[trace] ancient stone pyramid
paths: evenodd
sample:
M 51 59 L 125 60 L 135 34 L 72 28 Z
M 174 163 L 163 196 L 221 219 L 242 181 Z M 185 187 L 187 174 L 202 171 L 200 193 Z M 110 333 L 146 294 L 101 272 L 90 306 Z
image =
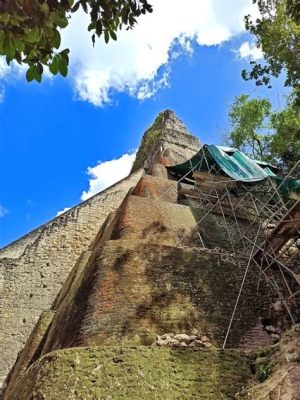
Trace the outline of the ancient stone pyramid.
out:
M 126 178 L 40 227 L 0 250 L 0 326 L 0 346 L 1 350 L 0 367 L 0 386 L 5 379 L 16 359 L 17 355 L 23 347 L 42 312 L 53 307 L 53 304 L 69 274 L 78 259 L 83 256 L 83 251 L 89 251 L 91 245 L 100 228 L 110 214 L 116 211 L 127 195 L 129 190 L 135 186 L 144 172 L 143 167 L 163 144 L 169 148 L 173 149 L 177 161 L 182 161 L 194 154 L 201 147 L 198 139 L 190 135 L 182 123 L 171 110 L 159 114 L 153 126 L 149 130 L 149 135 L 145 134 L 132 173 Z
M 6 247 L 0 253 L 3 271 L 1 317 L 1 374 L 7 385 L 4 399 L 9 400 L 54 399 L 232 399 L 251 376 L 250 362 L 240 348 L 255 348 L 259 345 L 269 343 L 269 336 L 262 330 L 261 317 L 267 312 L 269 299 L 263 283 L 257 292 L 256 279 L 248 279 L 228 344 L 235 350 L 220 350 L 244 270 L 229 252 L 201 248 L 193 236 L 184 245 L 182 239 L 196 227 L 196 210 L 185 203 L 181 195 L 181 184 L 169 178 L 166 166 L 180 163 L 195 154 L 200 147 L 198 139 L 192 136 L 171 110 L 161 112 L 144 135 L 131 173 L 128 177 Z

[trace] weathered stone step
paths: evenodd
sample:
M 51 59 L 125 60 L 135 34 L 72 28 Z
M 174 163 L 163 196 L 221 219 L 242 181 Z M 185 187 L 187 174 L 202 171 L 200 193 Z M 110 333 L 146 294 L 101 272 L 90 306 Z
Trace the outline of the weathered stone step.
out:
M 196 221 L 189 207 L 183 205 L 175 204 L 151 198 L 134 196 L 127 196 L 120 209 L 118 221 L 116 222 L 112 239 L 131 239 L 129 240 L 142 239 L 147 240 L 151 242 L 168 245 L 172 245 L 176 244 L 196 226 Z

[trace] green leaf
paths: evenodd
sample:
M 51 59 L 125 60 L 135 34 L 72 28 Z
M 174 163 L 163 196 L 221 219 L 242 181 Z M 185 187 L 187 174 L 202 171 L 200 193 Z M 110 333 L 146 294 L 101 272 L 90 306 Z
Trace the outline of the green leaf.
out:
M 47 3 L 44 2 L 41 6 L 41 10 L 45 13 L 49 12 L 49 5 L 48 7 Z
M 15 42 L 13 36 L 11 36 L 10 39 L 10 43 L 8 57 L 9 55 L 10 59 L 13 59 L 16 53 L 16 47 Z
M 116 27 L 118 27 L 120 24 L 120 19 L 118 15 L 116 15 L 114 21 Z
M 11 15 L 10 18 L 10 22 L 14 25 L 16 25 L 20 23 L 20 22 L 24 22 L 26 20 L 26 16 L 22 16 L 18 14 L 16 15 Z
M 64 60 L 67 65 L 68 65 L 69 61 L 69 55 L 68 57 L 69 51 L 69 49 L 64 49 L 64 50 L 60 52 L 60 55 L 63 60 Z
M 56 30 L 54 30 L 54 34 L 52 39 L 53 45 L 54 47 L 58 49 L 60 46 L 61 42 L 61 38 L 60 33 Z
M 43 65 L 39 62 L 38 62 L 36 67 L 37 69 L 38 74 L 41 75 L 42 75 L 43 71 Z
M 96 22 L 91 22 L 93 23 L 90 23 L 88 27 L 88 31 L 90 31 L 96 28 Z
M 12 35 L 11 34 L 4 36 L 3 47 L 4 52 L 7 56 L 9 61 L 10 61 L 14 58 L 16 51 L 16 49 L 14 39 Z
M 41 64 L 39 63 L 36 65 L 31 65 L 27 71 L 26 74 L 26 78 L 28 82 L 32 82 L 30 81 L 35 80 L 40 83 L 42 79 L 42 74 L 43 68 Z
M 58 26 L 61 28 L 65 28 L 68 24 L 68 19 L 65 17 L 61 17 L 63 18 L 57 18 L 55 21 L 55 22 L 57 25 Z
M 35 79 L 36 72 L 36 68 L 35 65 L 31 65 L 27 71 L 26 74 L 26 78 L 28 82 L 30 82 L 34 79 Z
M 76 1 L 78 2 L 76 3 L 75 4 L 72 8 L 71 11 L 72 13 L 76 12 L 79 8 L 80 4 L 80 1 Z
M 68 73 L 68 65 L 65 61 L 64 59 L 60 58 L 59 67 L 59 71 L 62 76 L 66 77 Z
M 80 3 L 85 13 L 88 13 L 88 10 L 86 0 L 81 0 Z
M 105 43 L 108 43 L 109 41 L 109 31 L 106 29 L 104 32 L 104 37 Z
M 96 33 L 98 37 L 102 34 L 103 27 L 101 19 L 100 21 L 99 19 L 96 23 Z
M 70 52 L 70 50 L 66 48 L 66 49 L 63 50 L 59 53 L 62 55 L 68 55 Z
M 3 33 L 1 31 L 0 36 L 0 55 L 4 55 L 5 53 L 3 47 L 4 37 L 5 37 Z
M 52 61 L 50 65 L 49 64 L 49 69 L 52 74 L 55 75 L 58 73 L 59 67 L 59 56 L 57 55 L 55 56 L 54 56 Z
M 34 43 L 38 41 L 40 35 L 39 30 L 38 28 L 33 28 L 26 31 L 24 37 L 24 41 L 31 42 L 29 43 Z
M 143 5 L 145 6 L 143 7 L 148 11 L 146 12 L 152 13 L 153 11 L 153 9 L 151 5 L 147 3 Z
M 55 36 L 54 35 L 55 29 L 51 26 L 52 27 L 46 26 L 43 27 L 44 36 L 51 37 Z
M 117 36 L 115 32 L 116 31 L 111 30 L 110 33 L 111 38 L 116 41 L 117 40 Z
M 24 52 L 25 48 L 24 42 L 19 38 L 15 38 L 15 43 L 16 47 L 20 52 Z
M 34 78 L 37 82 L 39 82 L 40 83 L 42 79 L 42 74 L 38 73 L 38 72 L 37 70 Z
M 3 13 L 5 14 L 1 14 L 0 17 L 0 22 L 7 23 L 9 22 L 10 18 L 10 14 L 8 13 Z

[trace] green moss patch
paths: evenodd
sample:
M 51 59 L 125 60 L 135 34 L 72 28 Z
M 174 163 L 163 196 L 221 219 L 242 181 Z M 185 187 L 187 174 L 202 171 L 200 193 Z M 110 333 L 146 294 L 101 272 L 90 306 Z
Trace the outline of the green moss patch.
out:
M 166 112 L 159 113 L 151 127 L 147 129 L 142 138 L 141 144 L 138 151 L 135 161 L 132 168 L 132 172 L 133 172 L 143 167 L 145 160 L 148 158 L 155 146 L 158 142 L 158 138 L 163 134 L 162 123 L 164 116 Z
M 255 372 L 256 378 L 259 382 L 263 382 L 264 381 L 269 377 L 273 370 L 275 365 L 273 361 L 268 358 L 257 358 L 255 364 Z
M 140 346 L 127 348 L 115 347 L 105 347 L 76 348 L 53 352 L 45 356 L 31 366 L 8 400 L 16 399 L 21 400 L 45 399 L 49 400 L 66 399 L 86 400 L 115 399 L 161 399 L 165 400 L 172 399 L 233 399 L 236 393 L 247 381 L 251 375 L 250 361 L 237 351 L 233 350 L 201 349 L 176 349 Z

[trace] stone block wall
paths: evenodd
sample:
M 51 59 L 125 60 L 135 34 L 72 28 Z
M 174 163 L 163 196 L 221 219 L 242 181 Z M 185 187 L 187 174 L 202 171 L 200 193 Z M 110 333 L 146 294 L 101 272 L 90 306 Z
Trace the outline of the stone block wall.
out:
M 84 272 L 76 282 L 69 295 L 58 308 L 43 351 L 44 354 L 57 349 L 76 346 L 109 345 L 151 345 L 157 336 L 169 332 L 190 334 L 196 329 L 201 335 L 207 335 L 213 344 L 220 346 L 223 342 L 243 275 L 245 265 L 237 263 L 236 257 L 226 257 L 213 251 L 195 248 L 164 246 L 139 240 L 111 240 L 106 243 L 87 265 Z M 244 347 L 248 335 L 259 325 L 260 317 L 267 315 L 270 300 L 264 283 L 256 293 L 256 270 L 249 272 L 249 278 L 245 285 L 229 338 L 228 346 L 238 347 L 242 343 Z M 249 344 L 252 348 L 269 343 L 269 335 L 261 333 Z
M 81 253 L 88 249 L 95 236 L 109 213 L 116 210 L 130 189 L 136 185 L 142 174 L 141 170 L 75 207 L 1 250 L 0 255 L 0 348 L 1 355 L 0 362 L 0 385 L 14 363 L 17 355 L 26 341 L 42 311 L 51 308 L 52 305 L 68 275 Z
M 43 360 L 48 359 L 47 365 L 59 376 L 64 375 L 68 363 L 55 367 L 55 357 L 61 358 L 65 350 L 70 354 L 74 354 L 70 348 L 75 347 L 75 353 L 94 351 L 100 347 L 110 350 L 115 346 L 121 346 L 121 354 L 132 348 L 136 358 L 141 350 L 146 355 L 150 345 L 156 346 L 156 336 L 169 333 L 208 338 L 209 346 L 222 346 L 245 269 L 245 261 L 224 250 L 200 248 L 191 242 L 183 246 L 177 239 L 194 229 L 196 222 L 190 207 L 175 203 L 171 197 L 169 202 L 156 199 L 156 191 L 152 190 L 154 184 L 159 194 L 168 186 L 162 178 L 144 179 L 144 190 L 130 190 L 117 211 L 109 214 L 88 249 L 83 252 L 68 277 L 55 303 L 55 312 L 50 327 L 40 341 L 39 349 L 26 368 L 22 360 L 29 360 L 32 342 L 39 343 L 39 338 L 33 333 L 17 363 L 5 395 L 6 400 L 17 393 L 21 396 L 22 380 L 25 376 L 24 387 L 32 386 L 36 396 L 36 384 L 40 377 L 31 377 L 30 372 L 36 368 L 43 369 Z M 251 349 L 270 343 L 270 336 L 263 330 L 262 319 L 268 316 L 270 301 L 269 293 L 263 281 L 258 289 L 256 271 L 251 269 L 248 274 L 227 342 L 228 347 L 247 347 Z M 47 399 L 62 396 L 51 382 Z M 125 386 L 130 398 L 134 398 L 132 388 L 127 382 Z M 76 368 L 81 362 L 76 354 L 71 362 Z M 108 367 L 109 361 L 98 360 L 101 369 Z M 70 376 L 64 376 L 65 385 L 73 378 L 73 369 Z M 93 380 L 102 388 L 106 386 L 100 378 Z M 172 381 L 172 371 L 168 370 L 166 380 Z M 196 347 L 188 356 L 193 357 L 197 351 Z M 90 387 L 87 393 L 91 397 L 94 389 Z M 81 378 L 78 387 L 86 387 Z M 48 373 L 43 371 L 43 380 Z M 145 366 L 141 370 L 145 375 Z M 181 385 L 185 378 L 180 378 Z M 143 197 L 147 193 L 151 197 Z M 94 369 L 89 375 L 94 375 Z M 24 398 L 28 399 L 28 392 Z M 35 332 L 39 329 L 38 323 Z
M 59 304 L 43 350 L 44 354 L 57 349 L 76 346 L 107 345 L 149 345 L 154 342 L 156 335 L 168 332 L 190 334 L 195 330 L 209 337 L 212 343 L 220 346 L 223 342 L 245 268 L 244 260 L 238 260 L 236 256 L 224 251 L 201 249 L 197 246 L 193 247 L 193 241 L 186 246 L 178 245 L 179 238 L 192 230 L 195 226 L 195 220 L 189 207 L 152 198 L 152 192 L 148 198 L 129 194 L 124 200 L 118 211 L 102 229 L 102 235 L 97 235 L 99 242 L 95 241 L 85 265 L 72 271 L 71 285 L 66 283 L 65 297 Z M 268 343 L 270 338 L 263 329 L 260 319 L 268 315 L 270 299 L 264 283 L 257 291 L 256 271 L 251 271 L 243 292 L 229 339 L 229 345 L 236 347 L 240 345 L 254 347 Z M 151 189 L 155 181 L 158 190 L 166 186 L 161 178 L 146 179 Z

